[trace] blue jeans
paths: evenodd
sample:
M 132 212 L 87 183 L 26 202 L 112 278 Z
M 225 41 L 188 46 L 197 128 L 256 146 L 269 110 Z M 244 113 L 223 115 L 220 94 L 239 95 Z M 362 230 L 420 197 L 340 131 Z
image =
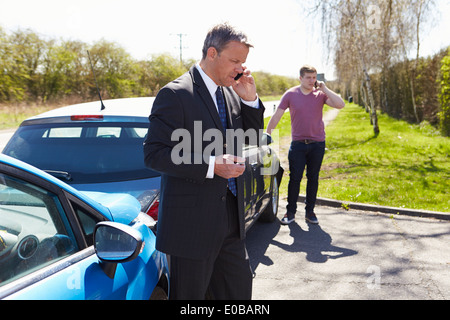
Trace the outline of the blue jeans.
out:
M 292 141 L 288 156 L 290 171 L 290 178 L 288 186 L 287 212 L 296 214 L 297 204 L 300 188 L 300 183 L 302 179 L 305 167 L 306 166 L 307 185 L 306 192 L 306 203 L 305 212 L 313 212 L 317 196 L 319 178 L 319 174 L 325 151 L 325 142 L 320 142 L 308 144 L 298 141 Z

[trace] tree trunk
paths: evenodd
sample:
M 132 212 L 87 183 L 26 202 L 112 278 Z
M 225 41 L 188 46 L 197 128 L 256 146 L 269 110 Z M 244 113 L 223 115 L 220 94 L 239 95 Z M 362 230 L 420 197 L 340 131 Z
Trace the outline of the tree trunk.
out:
M 416 59 L 414 63 L 412 73 L 410 78 L 411 86 L 411 91 L 414 113 L 414 115 L 418 124 L 420 121 L 417 110 L 417 106 L 415 96 L 415 81 L 417 66 L 419 58 L 420 48 L 420 26 L 421 16 L 424 2 L 422 1 L 419 2 L 419 7 L 417 12 L 416 29 L 416 39 L 417 43 L 416 50 Z
M 367 90 L 369 98 L 369 102 L 370 112 L 371 123 L 373 126 L 374 134 L 377 136 L 380 132 L 380 128 L 379 130 L 377 115 L 375 103 L 371 86 L 370 76 L 365 68 L 363 70 L 365 78 L 365 83 Z
M 415 90 L 414 85 L 415 87 L 415 82 L 413 79 L 415 76 L 414 72 L 413 72 L 410 78 L 411 94 L 411 95 L 413 106 L 414 115 L 417 123 L 420 123 L 420 121 L 417 110 L 417 106 L 415 96 Z
M 370 112 L 367 100 L 367 93 L 365 87 L 365 83 L 364 79 L 361 83 L 360 90 L 361 99 L 364 106 L 365 111 L 368 113 Z

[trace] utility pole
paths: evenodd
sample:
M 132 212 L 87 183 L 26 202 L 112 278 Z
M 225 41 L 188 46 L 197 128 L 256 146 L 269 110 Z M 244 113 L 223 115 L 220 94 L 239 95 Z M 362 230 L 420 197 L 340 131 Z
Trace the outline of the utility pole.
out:
M 187 36 L 187 34 L 183 34 L 179 33 L 180 34 L 174 34 L 179 37 L 179 42 L 180 58 L 180 63 L 183 63 L 182 53 L 183 47 L 184 49 L 182 42 L 183 44 L 182 40 L 183 42 L 183 36 Z M 170 35 L 175 35 L 173 34 L 172 34 Z

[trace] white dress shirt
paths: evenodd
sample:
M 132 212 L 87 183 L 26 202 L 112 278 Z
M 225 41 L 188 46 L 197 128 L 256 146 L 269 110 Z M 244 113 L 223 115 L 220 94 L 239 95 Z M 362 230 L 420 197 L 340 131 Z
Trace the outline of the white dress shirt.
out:
M 202 69 L 198 62 L 196 66 L 214 102 L 217 110 L 218 110 L 218 108 L 215 94 L 218 87 L 218 86 Z M 214 176 L 214 170 L 215 156 L 210 156 L 209 166 L 208 169 L 206 177 L 212 179 Z M 259 108 L 259 100 L 258 95 L 255 101 L 246 101 L 241 98 L 241 101 L 245 104 L 251 107 L 255 108 Z

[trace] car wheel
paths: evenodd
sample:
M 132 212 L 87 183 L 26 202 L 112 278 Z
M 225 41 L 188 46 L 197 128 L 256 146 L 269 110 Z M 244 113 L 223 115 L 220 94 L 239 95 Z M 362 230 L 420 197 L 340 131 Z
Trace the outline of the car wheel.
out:
M 260 217 L 260 221 L 265 222 L 271 222 L 275 221 L 278 212 L 279 194 L 279 189 L 278 180 L 277 176 L 274 176 L 273 179 L 272 183 L 272 187 L 271 198 L 267 206 L 264 211 L 261 215 Z

